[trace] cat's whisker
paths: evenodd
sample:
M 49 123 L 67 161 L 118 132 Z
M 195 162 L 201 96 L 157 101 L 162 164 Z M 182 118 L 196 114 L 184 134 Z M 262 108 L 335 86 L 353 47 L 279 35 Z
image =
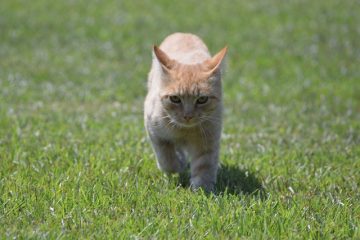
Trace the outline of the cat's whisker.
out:
M 168 128 L 173 129 L 174 122 L 173 124 L 172 120 L 171 120 L 167 122 L 166 127 L 170 127 Z
M 217 119 L 211 118 L 207 118 L 204 120 L 209 121 L 215 124 L 220 125 L 221 125 L 221 121 Z
M 177 127 L 177 126 L 176 122 L 171 119 L 170 118 L 170 122 L 169 123 L 171 128 L 173 129 Z
M 221 126 L 221 122 L 218 120 L 214 118 L 203 116 L 199 118 L 201 119 L 199 120 L 204 121 L 208 121 L 219 126 L 220 124 Z
M 166 115 L 166 116 L 159 117 L 159 119 L 170 119 L 170 116 Z

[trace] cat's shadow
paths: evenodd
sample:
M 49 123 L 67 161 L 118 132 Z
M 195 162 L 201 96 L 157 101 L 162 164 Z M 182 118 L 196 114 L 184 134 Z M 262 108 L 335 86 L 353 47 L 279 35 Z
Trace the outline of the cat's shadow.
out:
M 216 188 L 215 195 L 229 194 L 234 195 L 249 195 L 253 194 L 261 197 L 265 196 L 265 191 L 260 181 L 253 173 L 246 169 L 242 169 L 237 166 L 231 165 L 221 165 L 218 172 Z M 190 175 L 188 171 L 184 173 L 180 174 L 179 181 L 180 185 L 184 187 L 189 187 L 190 183 L 189 181 Z

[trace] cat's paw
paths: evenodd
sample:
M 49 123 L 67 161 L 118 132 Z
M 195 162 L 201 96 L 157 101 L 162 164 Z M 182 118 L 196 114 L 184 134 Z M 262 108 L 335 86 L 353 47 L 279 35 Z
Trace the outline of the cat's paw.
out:
M 197 191 L 200 189 L 201 189 L 207 193 L 214 193 L 215 191 L 215 182 L 209 181 L 204 181 L 203 179 L 197 178 L 193 178 L 192 177 L 190 186 L 192 190 L 196 192 Z

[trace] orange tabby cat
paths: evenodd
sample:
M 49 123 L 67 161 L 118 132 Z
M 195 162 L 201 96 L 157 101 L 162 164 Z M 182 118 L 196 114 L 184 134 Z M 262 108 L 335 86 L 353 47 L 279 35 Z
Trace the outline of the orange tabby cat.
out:
M 222 63 L 227 51 L 226 46 L 212 58 L 206 46 L 200 38 L 192 34 L 182 33 L 176 33 L 167 37 L 159 47 L 154 46 L 152 67 L 148 79 L 148 92 L 144 106 L 145 127 L 150 138 L 157 160 L 158 168 L 167 173 L 178 173 L 183 171 L 187 164 L 186 158 L 190 159 L 191 175 L 191 187 L 195 189 L 202 188 L 207 191 L 213 191 L 215 186 L 218 166 L 219 148 L 222 124 L 222 88 L 221 83 Z

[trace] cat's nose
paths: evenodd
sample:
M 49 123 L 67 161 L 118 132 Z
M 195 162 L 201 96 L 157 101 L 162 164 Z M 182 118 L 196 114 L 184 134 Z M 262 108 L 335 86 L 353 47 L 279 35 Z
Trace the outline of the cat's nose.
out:
M 184 116 L 184 118 L 186 121 L 190 121 L 193 117 L 194 116 Z

